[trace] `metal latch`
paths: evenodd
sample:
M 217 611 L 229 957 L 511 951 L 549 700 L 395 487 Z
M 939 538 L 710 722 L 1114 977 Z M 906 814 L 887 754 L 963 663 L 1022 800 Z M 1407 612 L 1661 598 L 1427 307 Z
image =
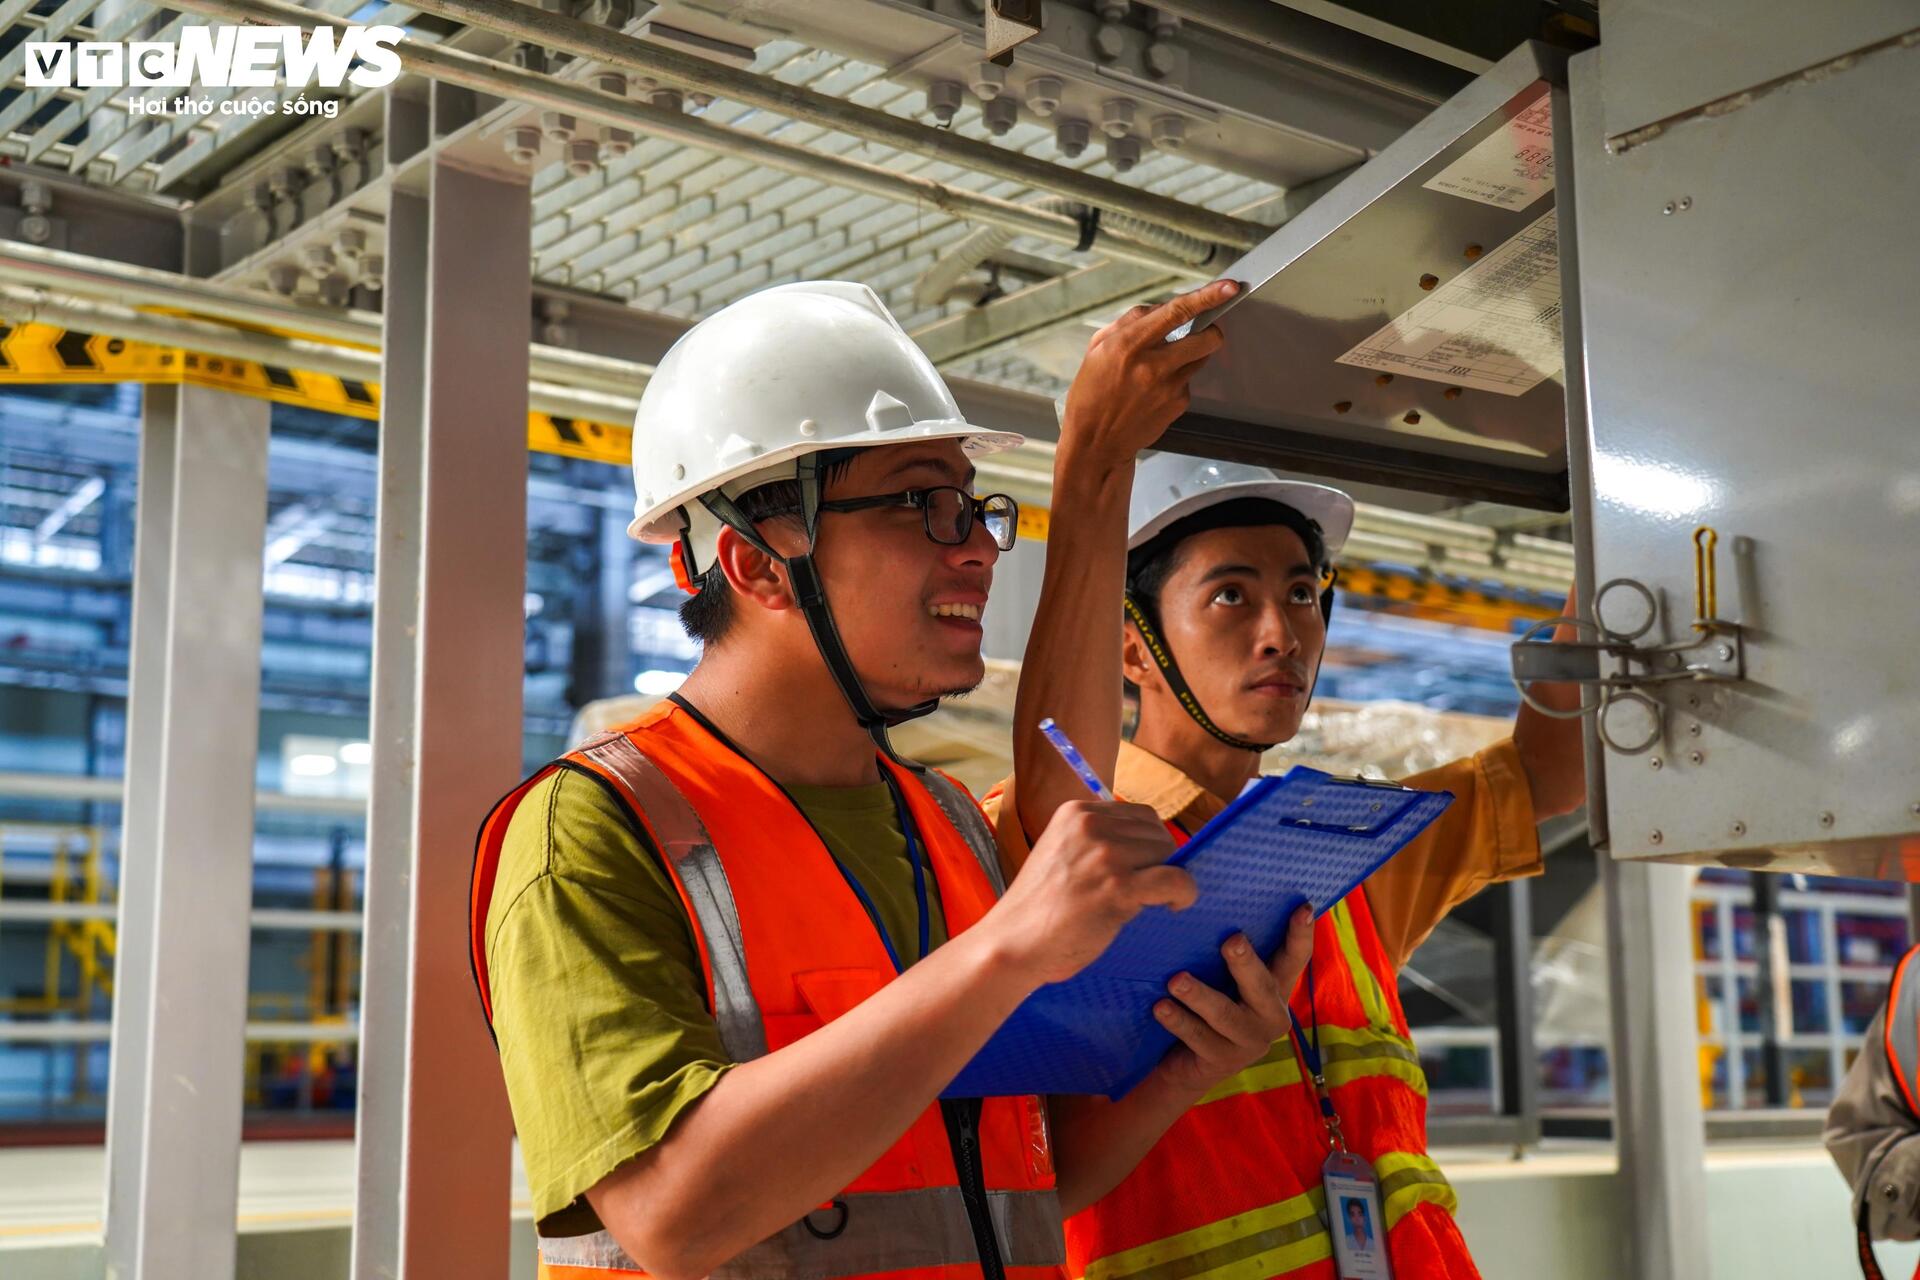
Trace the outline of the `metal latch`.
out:
M 1629 577 L 1614 578 L 1597 589 L 1593 603 L 1594 621 L 1572 618 L 1546 619 L 1527 630 L 1511 648 L 1511 672 L 1523 702 L 1555 720 L 1595 714 L 1600 738 L 1608 748 L 1625 755 L 1643 754 L 1659 742 L 1664 732 L 1665 706 L 1645 691 L 1677 682 L 1732 682 L 1744 679 L 1744 633 L 1741 624 L 1717 616 L 1717 531 L 1703 524 L 1694 533 L 1694 614 L 1688 639 L 1653 645 L 1638 644 L 1658 623 L 1660 608 L 1656 596 L 1644 583 Z M 1597 698 L 1570 712 L 1544 706 L 1530 695 L 1526 686 L 1538 682 L 1572 683 L 1597 690 Z M 1605 625 L 1607 597 L 1621 591 L 1639 596 L 1645 617 L 1629 629 L 1615 630 Z M 1559 643 L 1539 639 L 1561 625 L 1571 625 L 1598 638 Z M 1641 732 L 1622 738 L 1620 732 L 1636 719 Z

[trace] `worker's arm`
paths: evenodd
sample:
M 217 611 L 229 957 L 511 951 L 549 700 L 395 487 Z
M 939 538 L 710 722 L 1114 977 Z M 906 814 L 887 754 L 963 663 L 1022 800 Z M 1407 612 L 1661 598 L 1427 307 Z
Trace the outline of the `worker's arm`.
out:
M 1116 1102 L 1095 1096 L 1055 1097 L 1049 1100 L 1055 1137 L 1058 1189 L 1064 1213 L 1070 1216 L 1100 1199 L 1132 1170 L 1174 1122 L 1216 1086 L 1258 1061 L 1276 1041 L 1290 1035 L 1287 1003 L 1310 958 L 1313 933 L 1311 910 L 1302 906 L 1291 921 L 1284 947 L 1263 965 L 1244 936 L 1235 937 L 1222 949 L 1239 995 L 1238 1002 L 1181 974 L 1170 987 L 1170 998 L 1156 1005 L 1155 1016 L 1183 1040 L 1140 1085 Z
M 1562 719 L 1550 716 L 1523 702 L 1514 722 L 1513 741 L 1529 786 L 1536 822 L 1573 812 L 1584 803 L 1586 786 L 1582 720 L 1577 716 Z M 1579 685 L 1543 682 L 1528 687 L 1529 694 L 1537 702 L 1556 711 L 1572 712 L 1582 705 Z M 1565 643 L 1576 639 L 1576 628 L 1564 625 L 1554 630 L 1553 641 Z M 1571 617 L 1577 604 L 1570 592 L 1564 612 Z
M 1213 326 L 1169 344 L 1170 331 L 1233 295 L 1232 282 L 1217 282 L 1155 307 L 1136 307 L 1096 334 L 1068 393 L 1055 458 L 1052 505 L 1042 589 L 1023 659 L 1014 717 L 1014 766 L 1020 782 L 1012 815 L 1028 834 L 1043 831 L 1056 806 L 1086 794 L 1086 788 L 1037 732 L 1038 720 L 1051 716 L 1073 740 L 1093 767 L 1111 786 L 1120 737 L 1122 680 L 1120 660 L 1128 510 L 1136 454 L 1152 445 L 1188 404 L 1188 381 L 1222 340 Z
M 1195 891 L 1187 872 L 1164 864 L 1172 844 L 1151 809 L 1125 804 L 1082 802 L 1064 807 L 1040 838 L 1025 873 L 984 918 L 844 1015 L 786 1047 L 732 1068 L 673 1123 L 663 1139 L 590 1189 L 586 1196 L 608 1231 L 649 1273 L 669 1279 L 701 1276 L 832 1198 L 886 1151 L 981 1047 L 1025 995 L 1044 983 L 1066 979 L 1100 954 L 1122 924 L 1146 905 L 1185 906 Z M 1200 1053 L 1218 1049 L 1205 1039 Z
M 1869 1232 L 1874 1238 L 1908 1241 L 1920 1238 L 1920 1124 L 1908 1109 L 1884 1048 L 1887 1011 L 1883 1006 L 1868 1029 L 1861 1048 L 1835 1096 L 1827 1118 L 1823 1142 L 1852 1189 L 1855 1220 L 1863 1203 L 1867 1207 Z

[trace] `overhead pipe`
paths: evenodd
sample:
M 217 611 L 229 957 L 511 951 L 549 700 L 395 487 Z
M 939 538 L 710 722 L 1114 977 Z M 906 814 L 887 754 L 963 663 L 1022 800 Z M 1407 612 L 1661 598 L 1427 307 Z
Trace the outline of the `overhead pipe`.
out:
M 1030 156 L 757 73 L 732 67 L 615 30 L 509 0 L 418 0 L 413 9 L 652 78 L 680 88 L 714 94 L 745 105 L 1045 191 L 1106 211 L 1239 250 L 1252 249 L 1267 237 L 1266 227 L 1045 161 Z
M 242 330 L 208 321 L 146 313 L 104 303 L 53 297 L 40 291 L 0 285 L 0 320 L 10 324 L 42 323 L 165 346 L 184 346 L 217 356 L 327 374 L 377 384 L 382 376 L 379 353 L 320 342 Z M 578 419 L 619 423 L 630 420 L 638 406 L 638 396 L 622 397 L 574 390 L 542 382 L 529 382 L 529 406 L 536 411 Z
M 240 289 L 160 270 L 12 241 L 0 243 L 0 282 L 46 288 L 134 307 L 164 307 L 197 313 L 225 321 L 294 331 L 322 339 L 377 349 L 383 341 L 381 316 L 372 312 L 313 308 Z M 605 394 L 638 396 L 652 370 L 644 365 L 541 344 L 530 345 L 530 371 L 536 378 Z
M 712 123 L 677 111 L 431 44 L 407 40 L 394 49 L 404 70 L 444 83 L 711 151 L 891 200 L 932 207 L 960 218 L 1008 226 L 1036 237 L 1079 248 L 1085 243 L 1082 224 L 1067 215 L 1047 213 L 1005 200 Z M 167 0 L 167 8 L 228 21 L 314 29 L 323 24 L 344 30 L 350 23 L 278 0 Z M 1108 235 L 1097 236 L 1096 245 L 1108 257 L 1141 263 L 1199 281 L 1213 276 L 1166 251 Z

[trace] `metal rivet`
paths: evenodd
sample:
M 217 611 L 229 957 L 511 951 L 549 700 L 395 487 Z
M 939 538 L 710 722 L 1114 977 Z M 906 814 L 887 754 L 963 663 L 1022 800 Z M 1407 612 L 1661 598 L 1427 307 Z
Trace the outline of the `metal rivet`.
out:
M 1463 251 L 1463 256 L 1469 261 L 1478 259 L 1484 251 L 1481 245 L 1477 244 L 1468 244 Z
M 685 464 L 676 464 L 673 470 L 673 477 L 676 481 L 684 479 L 686 472 Z
M 1697 722 L 1693 722 L 1688 725 L 1687 731 L 1689 736 L 1698 737 L 1702 731 L 1702 726 Z
M 1425 291 L 1430 291 L 1438 285 L 1439 281 L 1438 277 L 1432 274 L 1424 274 L 1420 277 L 1419 284 L 1420 288 Z
M 1833 827 L 1835 819 L 1831 812 L 1822 812 L 1819 816 L 1819 822 L 1822 827 Z
M 1911 813 L 1916 816 L 1920 816 L 1920 803 L 1914 803 L 1909 806 Z
M 1703 752 L 1696 750 L 1689 753 L 1688 757 L 1690 764 L 1699 765 L 1703 763 L 1705 757 Z
M 1699 698 L 1697 694 L 1688 694 L 1686 698 L 1686 705 L 1690 708 L 1697 708 L 1699 704 Z
M 1668 666 L 1678 668 L 1682 663 L 1681 656 L 1677 653 L 1668 654 Z
M 1730 827 L 1730 831 L 1733 836 L 1738 837 L 1744 836 L 1747 830 L 1746 825 L 1743 821 L 1736 820 Z
M 1376 385 L 1384 387 L 1392 383 L 1394 376 L 1390 373 L 1382 373 L 1377 375 L 1374 380 Z
M 1457 399 L 1463 394 L 1462 387 L 1447 387 L 1443 393 L 1444 398 L 1450 400 Z
M 1692 201 L 1690 196 L 1682 196 L 1678 202 L 1678 209 L 1683 212 L 1689 210 L 1692 206 Z
M 816 435 L 818 429 L 816 420 L 803 418 L 798 427 L 799 434 L 804 437 L 812 437 Z
M 1350 411 L 1352 407 L 1352 401 L 1342 401 L 1334 403 L 1333 408 L 1334 412 L 1338 414 L 1344 414 Z
M 1649 759 L 1649 767 L 1653 770 L 1657 771 L 1663 768 L 1664 762 L 1662 758 L 1658 756 L 1654 756 Z
M 1672 202 L 1667 202 L 1664 206 L 1662 211 L 1664 215 L 1672 215 L 1675 211 L 1675 204 Z
M 1403 422 L 1409 425 L 1418 425 L 1421 421 L 1421 414 L 1416 410 L 1410 410 L 1403 416 Z
M 1724 645 L 1717 646 L 1716 653 L 1720 660 L 1725 661 L 1731 660 L 1733 656 L 1733 651 L 1730 645 Z
M 1657 829 L 1651 832 L 1649 836 L 1650 843 L 1655 844 L 1660 844 L 1663 840 L 1663 835 L 1661 831 Z

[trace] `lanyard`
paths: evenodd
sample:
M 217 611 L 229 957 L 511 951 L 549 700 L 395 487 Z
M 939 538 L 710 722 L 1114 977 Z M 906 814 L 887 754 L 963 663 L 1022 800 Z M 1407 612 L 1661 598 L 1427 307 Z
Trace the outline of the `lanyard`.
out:
M 1315 998 L 1313 968 L 1310 960 L 1307 969 L 1306 978 L 1309 994 L 1309 1012 L 1314 1024 L 1312 1038 L 1308 1036 L 1289 1003 L 1288 1012 L 1297 1045 L 1318 1100 L 1320 1112 L 1333 1149 L 1343 1152 L 1347 1149 L 1341 1131 L 1341 1123 L 1331 1098 L 1318 1045 L 1317 1003 Z
M 912 867 L 918 920 L 918 951 L 915 959 L 923 959 L 928 954 L 930 941 L 930 914 L 926 886 L 925 868 L 911 815 L 895 780 L 888 774 L 886 780 L 905 839 L 907 856 Z M 828 854 L 869 917 L 897 973 L 904 972 L 905 966 L 871 898 L 859 881 L 828 847 Z

